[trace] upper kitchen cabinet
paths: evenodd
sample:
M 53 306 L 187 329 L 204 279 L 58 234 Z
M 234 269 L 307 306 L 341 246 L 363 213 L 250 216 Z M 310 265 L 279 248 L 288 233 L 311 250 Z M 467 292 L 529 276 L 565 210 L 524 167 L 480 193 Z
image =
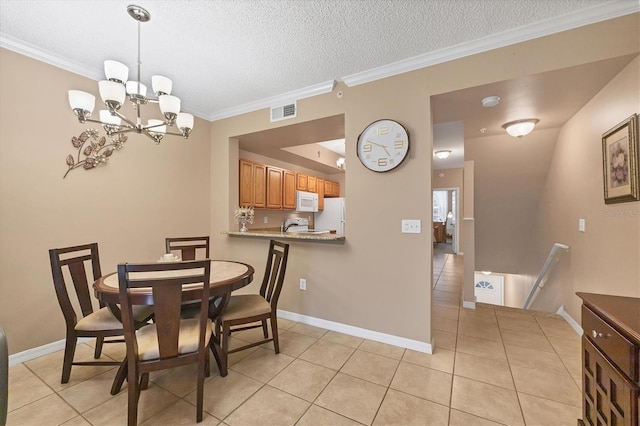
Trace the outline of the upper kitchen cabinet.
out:
M 244 160 L 240 160 L 239 169 L 239 201 L 241 206 L 253 206 L 256 208 L 266 208 L 266 166 L 261 164 L 251 162 Z
M 317 190 L 318 196 L 318 209 L 320 210 L 324 210 L 324 200 L 325 196 L 324 185 L 325 180 L 321 178 L 317 178 L 317 186 L 318 192 Z
M 282 205 L 283 209 L 288 210 L 294 210 L 296 206 L 296 173 L 288 170 L 283 170 L 283 196 Z
M 266 187 L 267 195 L 267 209 L 283 209 L 283 185 L 284 170 L 279 168 L 268 166 L 267 169 L 267 183 Z
M 324 183 L 324 197 L 339 197 L 340 195 L 340 183 L 327 180 L 325 180 Z
M 310 192 L 317 193 L 317 183 L 318 177 L 309 175 L 307 178 L 307 191 Z
M 301 173 L 296 173 L 296 190 L 301 191 L 307 191 L 308 189 L 308 175 Z

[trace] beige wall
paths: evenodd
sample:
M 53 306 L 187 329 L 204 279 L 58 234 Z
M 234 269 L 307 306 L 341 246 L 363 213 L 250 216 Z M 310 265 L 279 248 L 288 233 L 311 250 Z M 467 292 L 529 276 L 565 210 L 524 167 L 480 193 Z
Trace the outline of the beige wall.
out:
M 114 153 L 106 166 L 93 170 L 75 169 L 63 180 L 66 170 L 65 157 L 73 152 L 71 137 L 79 135 L 88 126 L 79 124 L 68 106 L 67 91 L 73 88 L 93 92 L 99 100 L 96 82 L 0 48 L 0 222 L 0 323 L 6 330 L 11 354 L 64 338 L 64 321 L 54 293 L 48 256 L 50 248 L 98 242 L 103 273 L 115 272 L 118 261 L 155 261 L 164 250 L 164 237 L 209 233 L 210 204 L 209 123 L 198 119 L 190 139 L 170 138 L 158 145 L 142 135 L 131 135 L 122 150 Z
M 637 57 L 599 93 L 563 126 L 559 136 L 537 214 L 533 252 L 528 265 L 528 272 L 533 275 L 537 274 L 553 244 L 557 242 L 570 245 L 570 252 L 560 256 L 560 260 L 555 264 L 548 284 L 531 307 L 552 306 L 556 309 L 561 305 L 576 321 L 580 319 L 580 300 L 574 293 L 578 291 L 640 297 L 640 202 L 632 202 L 606 205 L 603 199 L 602 134 L 632 114 L 640 112 L 640 61 Z M 578 232 L 578 218 L 586 219 L 586 233 Z
M 430 212 L 432 129 L 429 120 L 431 95 L 622 55 L 638 51 L 638 40 L 630 40 L 629 34 L 638 33 L 638 15 L 571 31 L 435 66 L 403 75 L 351 88 L 340 85 L 335 89 L 343 91 L 344 97 L 338 100 L 333 93 L 298 101 L 298 116 L 293 123 L 344 113 L 347 154 L 347 239 L 345 245 L 336 245 L 292 242 L 291 258 L 280 309 L 424 342 L 430 342 L 430 265 L 431 247 L 429 234 L 406 235 L 400 234 L 400 221 L 404 218 L 422 219 L 423 224 L 431 222 Z M 382 118 L 393 118 L 403 123 L 412 135 L 410 159 L 392 173 L 372 173 L 360 166 L 355 154 L 355 143 L 358 135 L 370 122 Z M 224 155 L 212 157 L 213 193 L 230 204 L 212 208 L 212 235 L 229 227 L 229 212 L 237 202 L 237 171 L 230 169 Z M 234 136 L 272 128 L 265 110 L 212 123 L 212 145 L 226 148 L 233 163 L 237 156 L 237 145 L 228 141 Z M 215 238 L 225 255 L 242 259 L 261 268 L 267 243 L 263 240 L 241 239 L 220 235 Z M 299 291 L 297 283 L 299 278 L 307 278 L 307 292 Z M 402 311 L 402 315 L 387 314 Z
M 132 137 L 126 149 L 115 154 L 108 166 L 91 172 L 75 171 L 63 182 L 64 159 L 70 149 L 69 138 L 81 129 L 68 109 L 65 92 L 71 88 L 94 90 L 96 83 L 3 50 L 0 59 L 0 220 L 0 320 L 8 332 L 11 354 L 63 338 L 63 324 L 53 292 L 47 256 L 47 248 L 93 241 L 100 242 L 104 272 L 112 271 L 120 260 L 154 260 L 162 248 L 162 239 L 169 234 L 211 233 L 213 257 L 243 260 L 257 267 L 256 282 L 260 282 L 267 249 L 267 240 L 229 237 L 220 233 L 233 227 L 231 213 L 238 203 L 238 144 L 231 137 L 282 125 L 269 123 L 267 109 L 207 124 L 199 120 L 190 141 L 168 141 L 159 146 Z M 638 14 L 500 49 L 356 87 L 336 86 L 345 94 L 340 100 L 332 93 L 298 101 L 298 122 L 344 113 L 347 145 L 346 197 L 349 201 L 347 239 L 345 245 L 293 242 L 281 308 L 285 310 L 428 343 L 432 340 L 430 320 L 431 300 L 431 234 L 400 234 L 400 220 L 409 218 L 431 223 L 431 177 L 432 137 L 430 95 L 637 52 L 639 42 L 628 34 L 638 34 Z M 380 118 L 394 118 L 405 125 L 412 137 L 410 156 L 399 169 L 389 173 L 372 173 L 359 165 L 355 151 L 356 136 L 370 123 Z M 308 291 L 299 292 L 296 280 L 307 277 Z M 634 276 L 628 273 L 615 276 L 626 281 Z
M 537 208 L 559 131 L 559 129 L 538 129 L 519 140 L 509 135 L 491 136 L 469 139 L 465 141 L 465 159 L 474 161 L 475 220 L 476 262 L 476 270 L 488 270 L 500 273 L 520 273 L 522 259 L 526 257 L 529 250 L 532 226 L 535 220 Z

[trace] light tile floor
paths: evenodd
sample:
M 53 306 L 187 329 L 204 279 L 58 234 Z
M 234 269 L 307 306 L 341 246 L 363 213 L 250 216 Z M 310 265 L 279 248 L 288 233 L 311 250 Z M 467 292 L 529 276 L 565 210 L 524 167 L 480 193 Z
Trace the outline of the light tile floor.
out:
M 430 355 L 279 319 L 281 352 L 276 356 L 270 343 L 231 355 L 229 376 L 223 378 L 213 372 L 205 382 L 204 425 L 414 425 L 575 425 L 580 413 L 580 337 L 557 315 L 482 305 L 475 310 L 461 309 L 462 257 L 438 253 L 434 260 L 433 322 L 436 352 Z M 111 367 L 73 367 L 69 384 L 60 385 L 61 351 L 10 368 L 8 425 L 126 425 L 126 390 L 113 397 L 108 393 L 116 370 Z M 195 424 L 195 370 L 189 366 L 152 375 L 149 388 L 142 392 L 138 422 L 145 425 Z M 124 352 L 122 344 L 106 345 L 104 358 L 122 359 Z M 232 343 L 253 341 L 262 332 L 258 329 L 235 334 Z M 92 357 L 92 346 L 82 343 L 76 352 L 76 359 Z

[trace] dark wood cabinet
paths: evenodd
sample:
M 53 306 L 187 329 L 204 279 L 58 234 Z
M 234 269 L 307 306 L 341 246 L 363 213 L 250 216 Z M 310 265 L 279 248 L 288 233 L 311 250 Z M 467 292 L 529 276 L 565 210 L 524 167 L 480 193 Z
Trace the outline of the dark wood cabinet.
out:
M 583 300 L 582 313 L 582 326 L 584 333 L 582 339 L 582 373 L 583 403 L 582 418 L 578 424 L 595 425 L 615 425 L 638 426 L 638 407 L 640 399 L 640 299 L 634 298 L 586 293 L 576 293 Z

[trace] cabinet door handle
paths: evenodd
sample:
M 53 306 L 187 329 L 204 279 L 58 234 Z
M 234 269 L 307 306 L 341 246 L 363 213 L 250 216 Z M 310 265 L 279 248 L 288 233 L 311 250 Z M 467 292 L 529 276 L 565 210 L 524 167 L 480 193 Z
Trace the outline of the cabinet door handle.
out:
M 592 330 L 592 336 L 594 339 L 599 338 L 604 338 L 608 337 L 608 334 L 604 333 L 597 332 L 596 330 Z

